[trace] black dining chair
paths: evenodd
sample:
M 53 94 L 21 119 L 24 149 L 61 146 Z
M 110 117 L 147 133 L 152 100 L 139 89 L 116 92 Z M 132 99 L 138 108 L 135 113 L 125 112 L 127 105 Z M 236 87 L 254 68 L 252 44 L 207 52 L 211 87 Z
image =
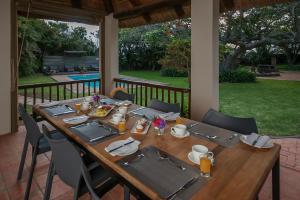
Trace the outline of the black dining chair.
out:
M 129 94 L 125 92 L 122 90 L 117 90 L 112 97 L 112 98 L 124 101 L 124 100 L 128 100 L 132 102 L 134 102 L 135 95 L 133 94 Z
M 202 120 L 202 122 L 208 124 L 222 128 L 240 133 L 246 135 L 248 135 L 252 133 L 258 133 L 258 129 L 254 118 L 240 118 L 227 115 L 224 114 L 217 111 L 213 109 L 209 109 L 209 110 L 204 116 Z
M 43 125 L 43 130 L 44 134 L 49 142 L 52 150 L 52 156 L 49 168 L 44 197 L 44 200 L 48 200 L 50 196 L 52 184 L 53 177 L 56 173 L 64 183 L 68 185 L 74 189 L 74 200 L 76 200 L 85 193 L 89 192 L 93 200 L 100 200 L 101 196 L 102 196 L 118 184 L 118 180 L 114 177 L 102 167 L 92 162 L 92 164 L 87 164 L 79 148 L 70 142 L 67 138 L 57 139 L 52 137 L 46 126 Z
M 20 180 L 22 177 L 25 161 L 28 147 L 29 143 L 32 147 L 32 159 L 30 168 L 29 173 L 24 199 L 27 200 L 29 197 L 31 185 L 32 184 L 33 174 L 35 168 L 37 155 L 39 155 L 47 152 L 51 150 L 50 146 L 48 142 L 42 133 L 41 133 L 37 123 L 25 110 L 25 109 L 22 104 L 19 104 L 19 113 L 24 123 L 27 132 L 26 133 L 23 149 L 17 177 L 17 180 Z M 63 138 L 64 136 L 60 133 L 55 130 L 50 132 L 53 138 Z
M 167 103 L 163 102 L 156 99 L 152 99 L 150 102 L 148 107 L 150 108 L 164 112 L 170 112 L 179 113 L 180 111 L 180 107 L 179 103 L 173 103 L 175 104 Z

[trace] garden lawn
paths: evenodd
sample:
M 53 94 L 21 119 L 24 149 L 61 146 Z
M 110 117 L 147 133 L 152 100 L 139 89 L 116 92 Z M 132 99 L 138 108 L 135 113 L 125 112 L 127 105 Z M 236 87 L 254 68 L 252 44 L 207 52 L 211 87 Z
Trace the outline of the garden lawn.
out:
M 259 133 L 278 136 L 289 135 L 300 135 L 300 81 L 264 80 L 260 79 L 255 83 L 220 83 L 220 108 L 221 112 L 235 116 L 246 117 L 255 117 L 259 128 Z M 131 76 L 168 83 L 170 86 L 181 87 L 188 87 L 187 79 L 185 78 L 161 77 L 159 72 L 139 71 L 126 71 L 121 73 L 122 75 Z

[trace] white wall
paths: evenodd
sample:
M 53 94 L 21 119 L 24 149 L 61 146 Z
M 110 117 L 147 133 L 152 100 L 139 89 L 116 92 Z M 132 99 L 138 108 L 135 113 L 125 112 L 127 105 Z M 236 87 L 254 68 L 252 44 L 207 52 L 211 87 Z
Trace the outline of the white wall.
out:
M 5 134 L 10 132 L 11 124 L 11 114 L 10 116 L 11 109 L 10 88 L 11 80 L 10 82 L 11 75 L 10 66 L 11 68 L 10 55 L 11 51 L 10 47 L 11 43 L 11 30 L 10 23 L 11 25 L 10 18 L 11 18 L 10 14 L 11 10 L 10 8 L 11 0 L 1 0 L 0 5 L 0 28 L 1 26 L 0 35 L 0 135 Z
M 191 115 L 192 119 L 199 121 L 208 110 L 210 108 L 218 109 L 219 105 L 219 54 L 218 56 L 219 48 L 218 28 L 219 22 L 219 0 L 191 0 L 191 18 L 192 22 L 191 39 Z

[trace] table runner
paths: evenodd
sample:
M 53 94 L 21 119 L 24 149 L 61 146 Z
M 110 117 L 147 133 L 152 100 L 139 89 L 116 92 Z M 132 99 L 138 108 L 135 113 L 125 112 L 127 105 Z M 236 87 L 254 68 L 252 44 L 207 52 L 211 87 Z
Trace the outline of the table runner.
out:
M 49 107 L 43 108 L 48 114 L 52 116 L 56 116 L 70 113 L 74 113 L 75 111 L 74 109 L 67 105 L 63 104 L 64 105 L 57 105 Z
M 189 130 L 192 135 L 203 138 L 212 142 L 214 142 L 224 147 L 232 147 L 238 143 L 240 142 L 240 134 L 232 131 L 218 128 L 207 124 L 201 123 L 200 123 L 189 129 Z M 208 138 L 206 137 L 208 136 L 217 136 L 217 138 L 216 139 Z
M 199 169 L 189 165 L 183 161 L 179 160 L 176 158 L 152 146 L 141 149 L 140 151 L 133 155 L 126 157 L 117 163 L 130 174 L 138 179 L 154 191 L 158 193 L 161 197 L 165 199 L 178 190 L 182 186 L 190 180 L 196 178 L 194 183 L 193 183 L 187 188 L 181 191 L 176 195 L 174 199 L 182 200 L 189 199 L 193 196 L 195 192 L 199 190 L 209 179 L 200 176 L 200 172 Z M 171 160 L 171 161 L 164 159 L 165 160 L 160 159 L 157 151 L 167 155 Z M 186 168 L 186 170 L 182 170 L 177 166 L 180 165 Z M 125 166 L 124 162 L 128 162 L 130 164 Z M 139 157 L 139 155 L 143 154 L 143 157 Z
M 95 121 L 91 121 L 93 122 L 90 122 L 75 126 L 69 128 L 72 132 L 76 134 L 80 137 L 87 142 L 92 143 L 98 142 L 101 141 L 101 142 L 106 139 L 110 138 L 113 136 L 117 136 L 118 134 L 118 130 L 108 125 L 102 125 Z

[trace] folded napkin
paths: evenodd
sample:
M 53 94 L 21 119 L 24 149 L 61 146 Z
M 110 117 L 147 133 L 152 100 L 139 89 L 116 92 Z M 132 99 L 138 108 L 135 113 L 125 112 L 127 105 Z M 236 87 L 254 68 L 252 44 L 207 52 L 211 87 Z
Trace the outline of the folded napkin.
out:
M 109 153 L 113 156 L 119 155 L 123 155 L 127 154 L 127 153 L 132 151 L 138 147 L 140 143 L 140 141 L 135 140 L 131 137 L 130 137 L 125 140 L 119 140 L 112 143 L 105 148 L 105 151 Z M 117 150 L 114 150 L 115 149 Z
M 176 118 L 180 116 L 180 113 L 168 112 L 169 113 L 160 114 L 159 117 L 164 119 L 165 120 L 176 120 Z
M 261 148 L 262 147 L 271 139 L 269 136 L 261 136 L 255 133 L 251 133 L 251 135 L 247 136 L 246 141 L 249 144 L 255 147 Z

